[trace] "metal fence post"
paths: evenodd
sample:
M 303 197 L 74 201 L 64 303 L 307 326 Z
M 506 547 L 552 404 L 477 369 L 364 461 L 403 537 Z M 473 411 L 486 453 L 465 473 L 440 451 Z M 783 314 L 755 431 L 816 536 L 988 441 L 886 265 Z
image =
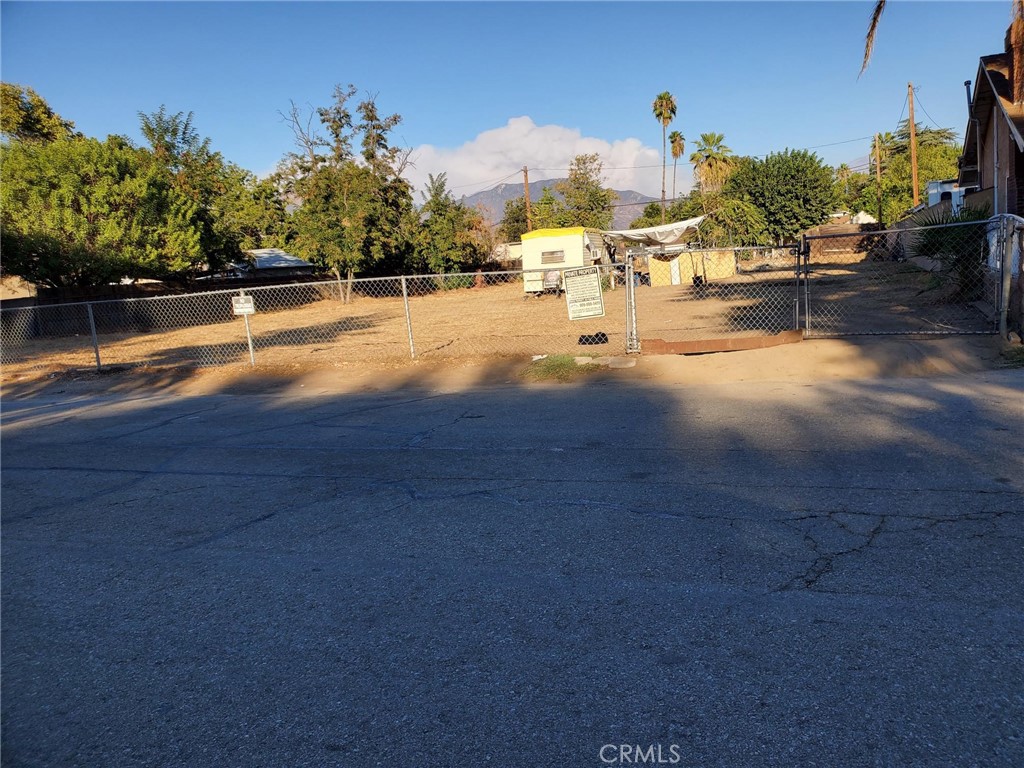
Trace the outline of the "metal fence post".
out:
M 1015 220 L 1014 225 L 1014 231 L 1018 241 L 1018 268 L 1017 281 L 1018 279 L 1017 292 L 1018 302 L 1016 322 L 1016 329 L 1019 335 L 1024 336 L 1024 243 L 1020 242 L 1024 239 L 1020 225 Z
M 1001 234 L 1002 238 L 1000 260 L 1000 276 L 1001 280 L 1000 287 L 998 321 L 998 331 L 1000 336 L 1006 340 L 1008 333 L 1008 316 L 1011 293 L 1012 267 L 1014 239 L 1014 221 L 1008 217 L 1004 217 L 1001 222 Z
M 810 272 L 809 263 L 809 259 L 811 246 L 805 234 L 801 237 L 801 256 L 803 263 L 804 306 L 804 324 L 805 338 L 809 333 L 810 325 L 809 282 L 809 276 Z
M 628 258 L 626 265 L 625 294 L 626 306 L 626 354 L 640 353 L 640 346 L 638 337 L 637 326 L 635 291 L 635 275 L 632 258 Z
M 413 333 L 407 287 L 407 280 L 404 274 L 401 278 L 401 282 L 403 299 L 410 351 L 411 358 L 415 359 L 416 355 L 415 351 Z
M 95 356 L 97 372 L 101 370 L 101 361 L 99 348 L 92 303 L 87 303 L 86 306 L 91 336 Z
M 253 341 L 248 314 L 244 314 L 243 317 L 246 331 L 251 368 L 255 366 L 254 348 Z M 239 296 L 246 296 L 244 289 L 239 292 Z

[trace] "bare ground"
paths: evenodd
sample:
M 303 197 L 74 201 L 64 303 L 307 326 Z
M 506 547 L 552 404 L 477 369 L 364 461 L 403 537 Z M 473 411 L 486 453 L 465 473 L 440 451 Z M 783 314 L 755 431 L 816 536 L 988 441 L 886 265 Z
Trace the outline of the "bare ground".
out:
M 515 360 L 534 355 L 559 353 L 613 355 L 625 352 L 627 321 L 624 289 L 605 291 L 605 317 L 570 322 L 564 296 L 525 296 L 520 282 L 410 296 L 408 327 L 401 295 L 356 296 L 347 304 L 322 286 L 279 287 L 255 296 L 258 313 L 250 318 L 255 362 L 262 368 L 342 369 L 504 358 Z M 928 273 L 902 265 L 886 266 L 853 263 L 822 269 L 811 275 L 811 333 L 879 332 L 883 333 L 981 331 L 987 322 L 981 312 L 964 302 L 937 301 L 937 293 L 928 290 Z M 741 275 L 705 286 L 640 287 L 636 292 L 639 338 L 675 341 L 775 334 L 798 323 L 795 277 L 786 269 Z M 201 324 L 204 316 L 227 316 L 228 295 L 195 299 L 196 308 L 182 304 L 183 298 L 150 299 L 133 305 L 131 332 L 103 332 L 103 323 L 97 338 L 102 366 L 246 366 L 251 361 L 243 318 Z M 15 315 L 4 314 L 3 377 L 96 366 L 96 359 L 83 308 L 65 305 L 38 308 L 43 326 L 78 335 L 29 336 L 11 328 Z M 211 301 L 225 304 L 211 314 Z M 273 302 L 287 296 L 286 309 Z M 169 327 L 183 322 L 196 323 L 190 327 Z

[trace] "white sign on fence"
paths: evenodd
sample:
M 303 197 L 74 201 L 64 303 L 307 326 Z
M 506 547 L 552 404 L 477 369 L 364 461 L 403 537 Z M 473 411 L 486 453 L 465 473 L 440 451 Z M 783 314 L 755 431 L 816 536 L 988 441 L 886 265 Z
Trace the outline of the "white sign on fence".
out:
M 603 317 L 605 313 L 599 268 L 597 266 L 564 270 L 563 281 L 570 321 L 575 320 L 598 317 Z
M 236 296 L 232 298 L 232 307 L 234 315 L 254 315 L 255 311 L 254 300 L 252 296 Z

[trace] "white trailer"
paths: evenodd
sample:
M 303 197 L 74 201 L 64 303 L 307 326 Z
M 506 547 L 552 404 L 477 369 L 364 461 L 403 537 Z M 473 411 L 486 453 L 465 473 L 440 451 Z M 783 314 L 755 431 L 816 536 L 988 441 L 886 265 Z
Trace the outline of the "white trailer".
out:
M 588 266 L 609 262 L 603 233 L 599 230 L 581 227 L 541 229 L 522 234 L 522 268 L 524 272 L 524 293 L 537 294 L 553 288 L 561 290 L 563 286 L 561 276 L 565 269 Z

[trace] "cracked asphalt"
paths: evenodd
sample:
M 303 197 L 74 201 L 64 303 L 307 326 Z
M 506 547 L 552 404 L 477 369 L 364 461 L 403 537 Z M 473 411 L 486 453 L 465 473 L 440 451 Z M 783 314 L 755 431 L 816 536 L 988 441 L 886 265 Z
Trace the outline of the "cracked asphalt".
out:
M 570 386 L 501 386 L 366 393 L 52 394 L 4 399 L 2 437 L 2 754 L 4 766 L 602 766 L 602 745 L 659 745 L 682 766 L 1024 766 L 1024 370 L 947 377 L 837 382 L 757 382 L 667 387 L 622 376 Z

